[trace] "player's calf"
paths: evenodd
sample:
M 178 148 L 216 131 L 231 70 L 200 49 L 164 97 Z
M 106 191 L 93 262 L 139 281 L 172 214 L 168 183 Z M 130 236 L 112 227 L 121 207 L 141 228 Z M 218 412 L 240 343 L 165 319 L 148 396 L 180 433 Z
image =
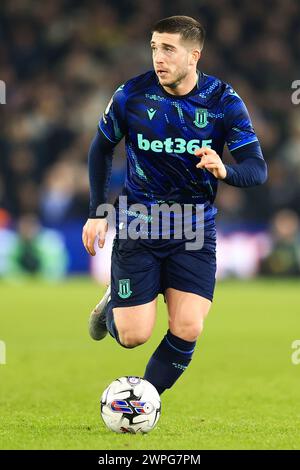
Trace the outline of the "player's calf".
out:
M 211 304 L 210 300 L 198 295 L 191 293 L 168 288 L 165 295 L 167 303 L 169 316 L 169 330 L 150 359 L 146 368 L 144 378 L 154 385 L 160 394 L 172 387 L 186 369 L 190 363 L 196 346 L 196 341 L 198 337 L 202 332 L 204 319 L 208 313 Z
M 172 387 L 186 369 L 191 361 L 196 345 L 196 341 L 187 341 L 175 335 L 169 330 L 150 359 L 145 370 L 144 378 L 154 385 L 160 394 Z

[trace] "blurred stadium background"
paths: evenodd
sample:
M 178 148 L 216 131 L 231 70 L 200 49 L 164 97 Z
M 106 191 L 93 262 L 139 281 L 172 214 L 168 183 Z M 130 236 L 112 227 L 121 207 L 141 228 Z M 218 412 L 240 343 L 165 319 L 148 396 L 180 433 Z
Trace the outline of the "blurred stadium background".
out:
M 0 152 L 0 277 L 41 275 L 52 280 L 70 274 L 85 274 L 91 271 L 102 283 L 107 280 L 109 269 L 109 244 L 96 260 L 90 260 L 81 243 L 81 231 L 87 217 L 89 194 L 87 171 L 87 152 L 99 118 L 116 88 L 126 80 L 151 68 L 151 56 L 148 43 L 150 26 L 159 18 L 175 14 L 185 14 L 199 18 L 207 29 L 207 39 L 199 68 L 232 84 L 247 104 L 269 166 L 269 179 L 262 187 L 242 190 L 220 183 L 217 201 L 219 242 L 218 249 L 218 278 L 230 276 L 248 278 L 257 275 L 300 275 L 299 235 L 300 195 L 300 107 L 291 103 L 291 83 L 300 76 L 300 5 L 298 0 L 262 0 L 258 2 L 231 0 L 175 0 L 171 1 L 149 0 L 53 0 L 41 3 L 35 0 L 0 0 L 0 79 L 6 83 L 6 105 L 1 105 Z M 121 144 L 115 152 L 110 197 L 112 202 L 122 186 L 125 168 L 124 150 Z

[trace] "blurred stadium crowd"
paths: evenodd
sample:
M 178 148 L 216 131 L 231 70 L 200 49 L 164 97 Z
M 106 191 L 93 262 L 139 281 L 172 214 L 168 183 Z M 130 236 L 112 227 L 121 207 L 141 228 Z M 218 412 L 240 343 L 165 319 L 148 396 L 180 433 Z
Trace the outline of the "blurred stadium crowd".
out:
M 0 77 L 7 85 L 6 105 L 1 105 L 0 154 L 0 227 L 13 223 L 22 224 L 22 218 L 35 216 L 43 225 L 55 227 L 74 219 L 84 222 L 88 212 L 89 191 L 87 173 L 87 152 L 99 118 L 115 89 L 126 80 L 152 68 L 149 42 L 151 25 L 160 18 L 176 14 L 184 14 L 196 17 L 203 23 L 207 31 L 207 38 L 199 68 L 230 83 L 243 98 L 247 105 L 262 146 L 269 169 L 269 180 L 262 187 L 243 190 L 220 184 L 217 201 L 219 225 L 224 226 L 241 224 L 266 226 L 271 222 L 275 228 L 278 216 L 289 217 L 294 220 L 294 245 L 298 243 L 300 206 L 300 107 L 291 103 L 291 83 L 300 77 L 300 0 L 261 0 L 255 3 L 244 0 L 175 0 L 171 2 L 156 0 L 54 0 L 43 2 L 36 0 L 0 0 Z M 112 201 L 122 185 L 125 167 L 124 148 L 120 144 L 115 153 L 110 197 Z

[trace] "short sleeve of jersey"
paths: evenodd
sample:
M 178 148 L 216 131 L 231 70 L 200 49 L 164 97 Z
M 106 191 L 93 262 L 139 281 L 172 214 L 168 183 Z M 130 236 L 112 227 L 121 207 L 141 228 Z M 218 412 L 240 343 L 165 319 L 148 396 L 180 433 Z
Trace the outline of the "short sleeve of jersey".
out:
M 106 108 L 99 122 L 98 127 L 101 132 L 105 135 L 107 139 L 116 144 L 120 141 L 125 134 L 125 112 L 126 98 L 124 90 L 124 84 L 116 90 Z
M 254 131 L 248 111 L 243 101 L 235 91 L 230 87 L 228 87 L 224 94 L 223 101 L 224 99 L 224 122 L 226 135 L 225 139 L 229 150 L 232 151 L 238 148 L 253 142 L 258 141 L 258 139 Z

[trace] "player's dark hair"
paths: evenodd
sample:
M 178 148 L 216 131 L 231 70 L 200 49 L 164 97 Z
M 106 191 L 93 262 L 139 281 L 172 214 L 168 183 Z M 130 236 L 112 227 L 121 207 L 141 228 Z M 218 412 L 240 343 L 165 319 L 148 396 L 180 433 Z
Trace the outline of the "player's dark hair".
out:
M 183 40 L 191 41 L 199 43 L 201 50 L 203 47 L 205 36 L 205 30 L 201 23 L 191 17 L 185 16 L 172 16 L 160 20 L 152 27 L 151 33 L 155 32 L 162 33 L 169 33 L 173 34 L 180 33 Z

